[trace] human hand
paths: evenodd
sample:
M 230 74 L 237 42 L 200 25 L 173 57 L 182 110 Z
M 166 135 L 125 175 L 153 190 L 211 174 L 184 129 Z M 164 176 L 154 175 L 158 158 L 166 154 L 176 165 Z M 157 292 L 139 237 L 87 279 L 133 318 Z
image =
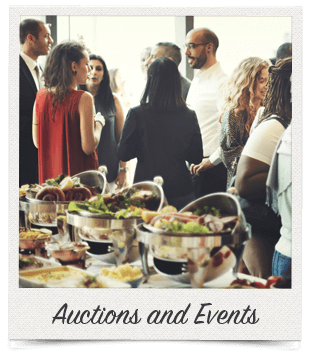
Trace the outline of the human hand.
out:
M 121 189 L 128 186 L 127 177 L 127 173 L 123 171 L 120 171 L 118 175 L 115 180 L 115 184 L 117 185 L 117 189 Z
M 105 125 L 105 119 L 101 114 L 99 111 L 95 116 L 94 119 L 94 123 L 99 122 L 102 124 L 102 127 L 106 126 Z
M 199 176 L 199 173 L 204 172 L 209 169 L 214 167 L 214 165 L 210 162 L 209 158 L 205 158 L 207 159 L 203 159 L 201 163 L 197 165 L 193 164 L 191 165 L 190 170 L 191 174 L 195 174 L 195 175 Z

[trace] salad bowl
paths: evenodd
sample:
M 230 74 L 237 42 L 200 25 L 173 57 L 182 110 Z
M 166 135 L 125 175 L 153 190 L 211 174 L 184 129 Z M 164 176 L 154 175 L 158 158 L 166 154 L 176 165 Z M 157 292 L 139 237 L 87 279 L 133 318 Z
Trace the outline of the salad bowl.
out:
M 236 196 L 229 193 L 215 193 L 196 200 L 185 207 L 175 217 L 173 214 L 172 218 L 184 218 L 187 216 L 195 216 L 204 218 L 212 215 L 205 213 L 205 209 L 217 209 L 216 215 L 217 220 L 231 218 L 232 220 L 231 225 L 226 227 L 226 230 L 209 230 L 200 232 L 195 225 L 195 231 L 188 231 L 183 230 L 175 231 L 174 227 L 150 229 L 149 225 L 141 224 L 137 225 L 137 237 L 144 274 L 147 280 L 150 274 L 147 262 L 147 257 L 148 253 L 152 254 L 155 270 L 159 273 L 173 280 L 190 285 L 195 288 L 199 288 L 203 287 L 204 283 L 212 280 L 222 275 L 232 269 L 234 274 L 236 274 L 240 263 L 246 241 L 251 237 L 251 226 L 247 224 L 243 213 L 237 200 Z M 173 227 L 175 220 L 170 219 L 169 222 Z M 183 213 L 185 216 L 179 216 Z
M 66 220 L 71 230 L 72 240 L 76 241 L 83 240 L 89 243 L 91 254 L 107 255 L 107 260 L 111 262 L 111 253 L 114 253 L 116 264 L 120 265 L 131 260 L 131 262 L 136 261 L 139 257 L 138 243 L 136 240 L 136 226 L 143 222 L 140 213 L 140 207 L 135 205 L 149 206 L 154 209 L 159 210 L 167 203 L 162 187 L 162 179 L 158 177 L 151 181 L 137 183 L 127 188 L 116 194 L 113 194 L 111 199 L 104 198 L 111 203 L 117 203 L 116 207 L 108 207 L 101 196 L 92 203 L 86 201 L 84 205 L 76 204 L 70 205 L 66 211 Z M 132 205 L 126 201 L 130 197 L 135 200 Z M 123 204 L 119 208 L 118 201 Z

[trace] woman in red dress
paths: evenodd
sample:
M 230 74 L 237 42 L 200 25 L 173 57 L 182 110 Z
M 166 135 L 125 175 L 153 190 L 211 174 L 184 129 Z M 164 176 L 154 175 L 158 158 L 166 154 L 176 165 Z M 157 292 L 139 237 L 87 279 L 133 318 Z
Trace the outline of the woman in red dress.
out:
M 89 170 L 98 170 L 97 148 L 100 138 L 102 129 L 105 123 L 104 117 L 99 114 L 95 115 L 92 95 L 85 91 L 76 90 L 77 84 L 85 84 L 90 70 L 88 53 L 80 43 L 72 42 L 66 42 L 56 46 L 48 56 L 43 76 L 45 83 L 45 88 L 38 90 L 33 111 L 33 142 L 38 149 L 39 179 L 40 184 L 51 178 L 56 178 L 60 173 L 70 176 Z

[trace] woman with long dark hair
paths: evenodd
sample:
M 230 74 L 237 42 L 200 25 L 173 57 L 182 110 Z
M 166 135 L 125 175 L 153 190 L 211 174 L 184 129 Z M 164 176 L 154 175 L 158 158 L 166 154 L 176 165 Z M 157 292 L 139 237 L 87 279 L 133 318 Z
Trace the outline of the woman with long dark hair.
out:
M 38 149 L 39 179 L 39 184 L 50 178 L 55 178 L 62 173 L 71 176 L 84 171 L 98 169 L 97 147 L 100 139 L 102 129 L 105 122 L 103 117 L 99 114 L 95 116 L 93 105 L 93 99 L 90 93 L 76 90 L 77 84 L 85 84 L 89 70 L 89 55 L 82 44 L 74 42 L 68 42 L 56 45 L 48 56 L 43 76 L 45 83 L 45 88 L 38 90 L 33 111 L 33 142 Z
M 117 153 L 117 148 L 124 122 L 124 112 L 122 104 L 119 97 L 114 92 L 113 94 L 110 85 L 110 77 L 105 62 L 101 56 L 97 55 L 91 54 L 89 64 L 91 70 L 85 86 L 80 84 L 79 88 L 87 91 L 93 95 L 96 112 L 100 112 L 105 117 L 105 125 L 103 128 L 101 138 L 98 147 L 98 158 L 100 166 L 104 165 L 108 168 L 107 179 L 111 192 L 115 191 L 115 187 L 120 188 L 127 185 L 127 173 L 128 169 L 126 163 L 119 160 Z
M 118 153 L 121 160 L 126 161 L 137 157 L 138 161 L 134 178 L 135 182 L 151 180 L 156 176 L 161 176 L 164 180 L 163 187 L 168 203 L 180 209 L 195 199 L 190 173 L 185 162 L 197 163 L 202 160 L 203 152 L 201 135 L 196 115 L 193 110 L 188 109 L 182 96 L 180 76 L 176 64 L 168 58 L 159 58 L 149 66 L 147 82 L 140 106 L 130 109 L 126 119 L 118 149 Z

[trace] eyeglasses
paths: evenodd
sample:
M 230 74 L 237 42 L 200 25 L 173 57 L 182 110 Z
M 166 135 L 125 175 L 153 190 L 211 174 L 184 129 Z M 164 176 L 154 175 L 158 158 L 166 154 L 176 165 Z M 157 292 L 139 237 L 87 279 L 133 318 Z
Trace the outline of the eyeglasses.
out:
M 197 43 L 199 44 L 192 43 L 184 44 L 184 48 L 186 49 L 187 48 L 188 50 L 195 49 L 197 46 L 202 45 L 210 44 L 207 42 L 205 43 Z

